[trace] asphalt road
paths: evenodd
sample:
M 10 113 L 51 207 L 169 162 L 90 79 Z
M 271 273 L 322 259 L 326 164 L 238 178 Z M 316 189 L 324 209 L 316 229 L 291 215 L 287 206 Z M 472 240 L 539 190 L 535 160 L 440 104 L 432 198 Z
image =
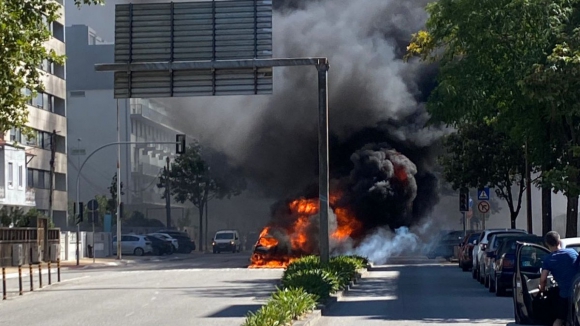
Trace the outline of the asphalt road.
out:
M 332 306 L 316 326 L 340 326 L 355 325 L 360 326 L 383 325 L 421 325 L 432 324 L 461 326 L 462 325 L 514 325 L 512 297 L 496 297 L 480 284 L 471 278 L 471 274 L 461 271 L 456 264 L 448 264 L 428 262 L 414 262 L 403 261 L 396 265 L 376 266 L 354 289 Z
M 81 325 L 86 326 L 109 325 L 141 326 L 150 325 L 205 325 L 210 326 L 241 325 L 248 310 L 257 310 L 269 297 L 282 273 L 280 270 L 246 270 L 249 254 L 200 255 L 183 260 L 175 260 L 151 261 L 132 264 L 125 267 L 102 268 L 68 271 L 62 274 L 63 282 L 19 297 L 14 291 L 7 301 L 0 301 L 0 325 Z

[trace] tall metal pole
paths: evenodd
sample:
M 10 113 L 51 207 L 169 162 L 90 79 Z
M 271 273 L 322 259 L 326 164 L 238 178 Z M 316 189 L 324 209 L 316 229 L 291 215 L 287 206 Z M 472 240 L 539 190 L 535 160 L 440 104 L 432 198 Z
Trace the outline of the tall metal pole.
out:
M 532 206 L 531 197 L 531 171 L 529 159 L 528 142 L 526 139 L 525 151 L 526 185 L 526 201 L 527 221 L 527 225 L 528 233 L 532 234 L 533 232 Z
M 170 188 L 169 174 L 170 170 L 170 160 L 169 155 L 166 159 L 166 163 L 167 163 L 166 167 L 165 180 L 165 188 L 166 210 L 166 225 L 169 230 L 171 227 L 171 202 L 170 193 L 171 195 Z
M 76 265 L 79 266 L 80 264 L 80 238 L 79 240 L 80 234 L 80 222 L 76 220 L 77 218 L 75 213 L 75 222 L 77 223 L 76 240 Z M 80 207 L 79 194 L 78 190 L 79 188 L 78 184 L 80 179 L 80 155 L 76 157 L 79 164 L 78 166 L 77 177 L 77 194 L 76 199 L 77 199 L 75 204 L 77 208 L 76 210 L 80 215 Z M 77 154 L 80 154 L 80 148 L 80 144 L 81 140 L 79 137 L 77 140 L 77 148 L 79 151 Z
M 327 60 L 320 59 L 317 66 L 318 74 L 318 94 L 319 100 L 318 105 L 319 121 L 318 119 L 319 128 L 319 132 L 318 136 L 319 140 L 319 204 L 320 210 L 319 215 L 320 225 L 319 229 L 320 233 L 319 245 L 320 251 L 320 259 L 322 263 L 327 263 L 330 257 L 329 238 L 329 227 L 328 223 L 329 213 L 329 179 L 328 128 L 328 86 L 327 82 L 329 65 Z
M 116 217 L 117 225 L 117 259 L 120 260 L 122 259 L 121 248 L 122 235 L 121 230 L 120 206 L 121 200 L 121 171 L 120 167 L 121 153 L 121 147 L 120 116 L 119 100 L 117 100 L 117 141 L 120 143 L 117 147 L 117 192 L 116 207 L 116 211 L 117 219 Z

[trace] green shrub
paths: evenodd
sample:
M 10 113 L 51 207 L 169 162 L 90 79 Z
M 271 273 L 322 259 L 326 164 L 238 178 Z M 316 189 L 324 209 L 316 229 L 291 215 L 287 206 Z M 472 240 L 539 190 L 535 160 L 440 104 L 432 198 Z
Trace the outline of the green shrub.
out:
M 316 308 L 316 301 L 314 296 L 299 288 L 300 289 L 277 289 L 267 304 L 254 313 L 252 312 L 248 313 L 246 320 L 242 326 L 280 326 L 289 324 L 293 320 Z
M 309 256 L 305 256 L 298 259 L 289 264 L 286 269 L 285 273 L 292 273 L 299 270 L 306 270 L 320 268 L 321 266 L 320 258 L 317 256 L 311 255 Z
M 316 296 L 318 301 L 326 299 L 333 293 L 339 290 L 340 284 L 337 275 L 333 272 L 326 269 L 317 268 L 315 269 L 295 270 L 297 271 L 285 274 L 282 279 L 282 284 L 284 288 L 302 288 L 309 293 Z
M 338 257 L 333 257 L 330 261 L 327 269 L 335 273 L 338 279 L 341 288 L 345 288 L 355 276 L 356 272 L 359 268 L 358 261 L 345 256 L 340 256 Z
M 359 262 L 361 267 L 359 268 L 366 268 L 369 262 L 368 258 L 356 255 L 352 255 L 350 256 L 346 256 Z

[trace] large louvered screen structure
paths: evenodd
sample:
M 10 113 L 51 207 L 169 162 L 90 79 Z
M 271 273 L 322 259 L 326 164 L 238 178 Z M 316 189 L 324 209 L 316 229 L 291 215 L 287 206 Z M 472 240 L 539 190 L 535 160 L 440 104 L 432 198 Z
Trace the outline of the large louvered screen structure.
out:
M 116 6 L 115 21 L 115 63 L 172 63 L 197 61 L 204 62 L 227 60 L 258 59 L 272 59 L 272 0 L 218 0 L 188 2 L 137 4 L 122 4 Z M 155 70 L 126 72 L 116 71 L 114 77 L 115 98 L 151 98 L 193 96 L 258 95 L 272 94 L 273 87 L 272 74 L 272 67 L 236 68 L 196 70 Z

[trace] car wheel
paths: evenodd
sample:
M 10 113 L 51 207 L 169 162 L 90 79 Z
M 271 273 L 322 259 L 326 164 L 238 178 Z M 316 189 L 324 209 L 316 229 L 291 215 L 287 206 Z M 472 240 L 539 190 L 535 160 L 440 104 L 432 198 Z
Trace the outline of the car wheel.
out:
M 134 255 L 139 256 L 143 256 L 144 254 L 144 250 L 141 248 L 136 248 L 134 251 Z
M 497 281 L 494 282 L 495 288 L 495 292 L 496 296 L 500 297 L 505 295 L 505 289 L 502 288 Z
M 477 277 L 476 273 L 477 269 L 474 267 L 472 267 L 472 277 L 473 279 L 477 279 Z
M 496 287 L 495 283 L 496 283 L 495 281 L 491 279 L 491 275 L 489 278 L 489 291 L 490 293 L 494 293 L 496 291 Z
M 485 288 L 489 288 L 490 286 L 490 276 L 484 276 L 484 286 Z

